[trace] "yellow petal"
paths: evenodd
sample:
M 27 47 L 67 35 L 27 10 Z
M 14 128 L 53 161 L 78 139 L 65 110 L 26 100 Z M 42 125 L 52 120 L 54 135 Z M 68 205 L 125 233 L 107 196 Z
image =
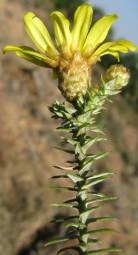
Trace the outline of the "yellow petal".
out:
M 115 40 L 117 41 L 109 42 L 103 44 L 95 50 L 96 51 L 92 53 L 88 60 L 89 63 L 93 63 L 93 59 L 97 58 L 97 59 L 105 55 L 112 55 L 118 58 L 119 54 L 119 52 L 123 53 L 127 53 L 129 50 L 134 51 L 136 50 L 136 46 L 129 41 L 125 40 Z
M 55 11 L 53 12 L 52 12 L 50 16 L 52 17 L 53 24 L 54 30 L 56 41 L 59 47 L 64 48 L 64 46 L 69 53 L 70 49 L 70 48 L 72 37 L 70 30 L 70 23 L 68 19 L 60 12 L 59 11 Z
M 103 44 L 99 47 L 97 49 L 92 55 L 102 56 L 103 53 L 110 50 L 115 51 L 120 51 L 124 53 L 127 53 L 128 52 L 128 48 L 127 48 L 124 46 L 118 43 L 118 41 L 113 41 L 115 42 L 108 42 Z
M 45 53 L 48 49 L 52 49 L 53 53 L 53 54 L 57 55 L 58 53 L 54 45 L 50 35 L 46 27 L 43 23 L 34 13 L 30 12 L 24 16 L 24 20 L 25 28 L 28 34 L 37 48 L 41 51 Z
M 81 4 L 77 9 L 74 16 L 74 26 L 72 32 L 72 50 L 81 49 L 85 41 L 89 30 L 92 22 L 93 10 L 91 5 L 87 4 Z
M 98 50 L 94 50 L 96 51 L 92 53 L 92 55 L 96 55 L 99 56 L 104 52 L 108 50 L 114 43 L 115 42 L 108 42 L 101 45 L 101 46 L 96 49 Z M 91 56 L 90 55 L 90 57 L 91 57 Z
M 109 42 L 105 43 L 99 47 L 98 48 L 94 53 L 95 56 L 95 54 L 97 55 L 101 55 L 108 50 L 116 52 L 118 52 L 118 51 L 123 53 L 127 53 L 129 50 L 134 51 L 136 50 L 136 46 L 129 41 L 127 40 L 115 40 L 117 41 Z
M 93 52 L 95 48 L 104 41 L 113 22 L 117 19 L 117 15 L 116 14 L 112 14 L 114 15 L 105 16 L 96 22 L 92 28 L 91 29 L 89 33 L 83 48 L 83 55 L 86 56 L 87 56 L 87 53 L 90 54 L 90 49 L 91 47 L 91 53 Z M 89 52 L 87 52 L 88 50 Z
M 122 45 L 122 46 L 127 48 L 129 50 L 133 52 L 137 51 L 136 50 L 136 46 L 131 42 L 127 40 L 117 40 L 117 42 L 116 40 L 117 44 Z
M 47 57 L 41 54 L 30 47 L 24 46 L 17 47 L 12 45 L 10 45 L 6 46 L 3 50 L 3 52 L 4 54 L 10 52 L 15 52 L 17 56 L 18 56 L 27 60 L 30 62 L 34 63 L 40 66 L 43 66 L 48 67 L 46 66 L 56 67 L 58 63 L 54 60 Z

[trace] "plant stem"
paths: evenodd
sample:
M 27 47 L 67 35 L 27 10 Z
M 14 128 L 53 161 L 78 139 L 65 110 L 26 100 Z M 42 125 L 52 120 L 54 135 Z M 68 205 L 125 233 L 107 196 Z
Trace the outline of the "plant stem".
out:
M 104 134 L 96 123 L 96 117 L 101 111 L 106 100 L 108 100 L 109 95 L 109 87 L 106 92 L 106 87 L 101 86 L 99 89 L 93 87 L 84 98 L 80 98 L 70 105 L 69 104 L 56 102 L 49 110 L 53 113 L 53 117 L 61 120 L 61 125 L 57 128 L 66 134 L 64 138 L 62 138 L 63 145 L 59 149 L 69 154 L 73 155 L 71 171 L 67 172 L 63 175 L 54 176 L 53 178 L 69 178 L 72 182 L 72 187 L 64 187 L 64 189 L 74 191 L 75 198 L 64 202 L 61 204 L 56 204 L 58 207 L 75 208 L 77 209 L 77 215 L 73 215 L 68 217 L 69 222 L 68 226 L 73 228 L 72 235 L 67 236 L 47 242 L 47 246 L 55 243 L 59 243 L 72 240 L 77 240 L 77 246 L 70 246 L 63 248 L 58 251 L 58 254 L 65 251 L 72 249 L 78 252 L 79 255 L 90 255 L 95 253 L 112 252 L 118 252 L 119 250 L 113 247 L 93 250 L 89 250 L 89 243 L 98 243 L 99 239 L 89 239 L 90 235 L 96 233 L 111 231 L 113 229 L 107 228 L 90 229 L 89 224 L 97 221 L 113 219 L 111 216 L 94 217 L 90 215 L 99 207 L 99 203 L 116 199 L 113 197 L 92 192 L 92 189 L 95 185 L 104 181 L 113 174 L 110 172 L 98 173 L 95 169 L 95 162 L 109 154 L 106 152 L 102 152 L 92 153 L 89 149 L 96 143 L 107 139 Z M 111 95 L 117 94 L 118 91 L 110 90 Z M 62 219 L 62 223 L 66 223 L 66 219 Z M 66 171 L 64 165 L 61 169 Z

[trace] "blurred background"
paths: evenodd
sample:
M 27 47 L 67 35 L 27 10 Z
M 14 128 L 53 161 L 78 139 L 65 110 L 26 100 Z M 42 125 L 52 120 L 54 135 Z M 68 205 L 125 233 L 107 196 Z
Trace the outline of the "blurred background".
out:
M 66 156 L 51 147 L 59 142 L 59 134 L 55 131 L 57 124 L 51 117 L 47 107 L 56 100 L 63 100 L 57 88 L 57 82 L 53 79 L 53 75 L 50 70 L 37 67 L 17 58 L 13 55 L 3 56 L 1 51 L 0 56 L 0 99 L 0 254 L 9 255 L 34 255 L 55 254 L 54 248 L 44 249 L 44 243 L 51 237 L 56 237 L 63 234 L 65 230 L 60 225 L 50 224 L 51 220 L 61 214 L 60 210 L 51 208 L 50 203 L 63 200 L 68 194 L 52 191 L 48 187 L 50 184 L 49 177 L 58 172 L 51 166 L 55 163 L 63 163 L 63 159 L 66 160 Z M 107 105 L 104 118 L 101 116 L 101 122 L 104 127 L 109 138 L 109 141 L 101 145 L 97 149 L 108 150 L 112 152 L 108 159 L 100 162 L 97 166 L 99 170 L 109 169 L 113 169 L 116 174 L 109 182 L 96 187 L 97 191 L 115 195 L 120 198 L 116 201 L 106 205 L 98 214 L 111 213 L 117 215 L 118 219 L 111 224 L 117 229 L 117 233 L 104 236 L 105 245 L 109 244 L 123 248 L 123 254 L 128 255 L 138 255 L 138 243 L 137 241 L 138 233 L 138 158 L 137 154 L 138 148 L 138 141 L 137 137 L 138 123 L 137 115 L 138 105 L 138 53 L 121 56 L 121 63 L 128 67 L 131 74 L 131 78 L 129 84 L 120 95 L 116 96 L 112 104 Z M 8 44 L 23 45 L 23 44 L 32 45 L 24 30 L 22 18 L 25 13 L 30 10 L 34 12 L 46 23 L 48 28 L 52 32 L 49 13 L 55 9 L 59 9 L 65 12 L 71 19 L 75 8 L 84 1 L 80 0 L 72 1 L 64 0 L 0 0 L 0 52 L 4 45 Z M 131 40 L 138 45 L 135 28 L 138 23 L 137 11 L 138 5 L 137 1 L 123 1 L 92 0 L 92 2 L 95 7 L 95 12 L 94 21 L 103 15 L 119 11 L 120 19 L 111 31 L 109 38 L 123 38 Z M 109 66 L 116 62 L 112 57 L 106 57 L 101 64 L 97 65 L 94 72 L 96 77 Z M 66 215 L 70 213 L 67 211 L 61 212 Z

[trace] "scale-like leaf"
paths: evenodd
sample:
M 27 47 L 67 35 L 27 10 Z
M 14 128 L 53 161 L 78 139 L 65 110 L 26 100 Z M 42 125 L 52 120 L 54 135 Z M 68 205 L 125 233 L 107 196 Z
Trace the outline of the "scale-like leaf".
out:
M 89 171 L 91 167 L 94 162 L 94 157 L 88 158 L 86 156 L 86 159 L 82 161 L 82 166 L 80 171 L 80 175 L 82 175 L 84 173 Z
M 74 146 L 77 142 L 70 138 L 64 138 L 64 141 Z
M 102 217 L 94 217 L 88 218 L 86 224 L 90 224 L 98 221 L 103 221 L 115 219 L 117 218 L 114 216 L 104 216 Z
M 96 206 L 94 207 L 86 209 L 82 214 L 81 212 L 80 217 L 83 224 L 85 224 L 90 214 L 95 211 L 95 210 L 99 208 L 99 206 Z
M 106 173 L 102 173 L 92 176 L 88 177 L 88 180 L 96 179 L 102 177 L 109 177 L 115 173 L 109 172 L 104 172 Z
M 89 238 L 88 241 L 88 243 L 96 243 L 101 242 L 99 239 L 93 238 Z
M 83 184 L 83 189 L 88 189 L 88 188 L 104 181 L 109 178 L 109 177 L 113 175 L 112 173 L 102 173 L 104 174 L 100 174 L 95 176 L 88 177 L 87 182 L 84 186 Z
M 96 233 L 109 232 L 114 232 L 116 231 L 110 228 L 100 228 L 98 229 L 90 230 L 86 233 L 84 235 L 92 234 Z
M 111 196 L 107 196 L 103 197 L 100 197 L 96 199 L 88 200 L 87 199 L 86 206 L 87 206 L 91 204 L 97 203 L 98 202 L 111 201 L 117 199 L 117 197 Z
M 53 185 L 49 187 L 53 189 L 59 190 L 62 189 L 60 190 L 72 191 L 76 191 L 76 189 L 71 187 L 61 186 L 60 186 Z
M 100 178 L 96 180 L 92 180 L 87 183 L 84 185 L 83 185 L 82 189 L 87 189 L 91 187 L 104 181 L 105 181 L 106 178 Z
M 49 241 L 43 246 L 47 247 L 51 245 L 57 244 L 60 243 L 65 242 L 76 239 L 76 237 L 60 237 L 62 238 L 57 238 Z
M 84 146 L 83 145 L 83 150 L 86 152 L 91 146 L 97 142 L 105 140 L 108 140 L 106 138 L 101 136 L 100 138 L 100 136 L 98 137 L 99 136 L 92 138 L 94 137 L 91 137 L 87 138 L 87 139 Z
M 68 133 L 72 131 L 72 128 L 68 127 L 57 127 L 56 130 L 59 131 L 67 132 Z
M 74 250 L 78 252 L 79 254 L 80 250 L 79 247 L 75 246 L 69 246 L 71 247 L 67 247 L 60 249 L 57 253 L 57 255 L 63 252 L 70 250 Z
M 79 159 L 82 160 L 84 157 L 85 156 L 82 148 L 78 142 L 75 147 L 75 155 L 79 155 Z
M 85 123 L 81 125 L 80 125 L 77 135 L 78 136 L 84 133 L 85 132 L 87 132 L 91 130 L 92 128 L 92 126 L 94 123 L 94 120 L 92 124 L 91 122 L 91 124 L 89 123 Z
M 63 225 L 67 228 L 72 227 L 78 230 L 80 228 L 80 224 L 76 222 L 68 222 L 70 223 L 66 223 Z
M 71 203 L 58 203 L 56 204 L 52 204 L 52 206 L 62 208 L 60 207 L 67 208 L 76 208 L 76 206 Z
M 69 178 L 70 179 L 75 183 L 85 180 L 83 178 L 76 174 L 67 174 L 67 175 Z
M 70 154 L 74 154 L 74 150 L 70 150 L 63 147 L 53 146 L 54 149 L 62 151 Z
M 65 179 L 69 177 L 66 175 L 54 175 L 56 176 L 52 176 L 51 179 L 58 179 L 62 178 Z
M 78 208 L 78 204 L 76 200 L 77 199 L 69 199 L 71 200 L 67 200 L 62 203 L 56 203 L 52 204 L 52 206 L 59 207 L 75 208 Z
M 67 170 L 73 170 L 73 167 L 71 166 L 66 166 L 54 165 L 53 167 L 64 171 Z
M 79 220 L 79 216 L 75 215 L 71 216 L 60 218 L 54 219 L 50 222 L 53 223 L 66 223 L 67 221 L 76 220 L 78 221 Z
M 106 248 L 100 249 L 89 251 L 85 254 L 88 255 L 93 255 L 98 253 L 102 253 L 103 254 L 105 252 L 112 253 L 117 252 L 121 252 L 121 249 L 116 248 L 112 247 L 114 248 Z
M 99 153 L 86 156 L 86 158 L 82 160 L 82 166 L 80 172 L 80 174 L 82 174 L 90 169 L 93 163 L 96 161 L 105 157 L 110 153 L 107 152 L 101 152 Z
M 99 152 L 101 153 L 97 153 L 95 156 L 95 160 L 98 160 L 104 158 L 109 155 L 109 152 Z

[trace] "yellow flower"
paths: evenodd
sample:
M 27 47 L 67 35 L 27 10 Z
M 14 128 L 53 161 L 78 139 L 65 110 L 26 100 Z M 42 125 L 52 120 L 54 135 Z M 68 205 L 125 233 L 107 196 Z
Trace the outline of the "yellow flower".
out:
M 91 5 L 85 3 L 78 7 L 74 15 L 74 23 L 72 29 L 70 27 L 70 23 L 63 13 L 55 11 L 50 14 L 53 24 L 55 39 L 55 44 L 46 27 L 40 19 L 31 12 L 27 13 L 24 17 L 24 21 L 25 29 L 37 49 L 36 51 L 33 48 L 25 46 L 18 47 L 9 45 L 5 47 L 3 51 L 4 53 L 11 52 L 15 52 L 16 55 L 40 66 L 50 67 L 56 70 L 59 76 L 59 87 L 68 100 L 72 100 L 80 95 L 85 94 L 88 87 L 90 86 L 91 82 L 90 74 L 91 66 L 101 59 L 102 56 L 109 54 L 119 59 L 119 52 L 126 53 L 130 50 L 135 52 L 136 48 L 135 45 L 126 40 L 119 40 L 111 42 L 104 42 L 107 36 L 109 30 L 113 23 L 117 18 L 116 14 L 105 16 L 100 19 L 92 26 L 93 10 Z

